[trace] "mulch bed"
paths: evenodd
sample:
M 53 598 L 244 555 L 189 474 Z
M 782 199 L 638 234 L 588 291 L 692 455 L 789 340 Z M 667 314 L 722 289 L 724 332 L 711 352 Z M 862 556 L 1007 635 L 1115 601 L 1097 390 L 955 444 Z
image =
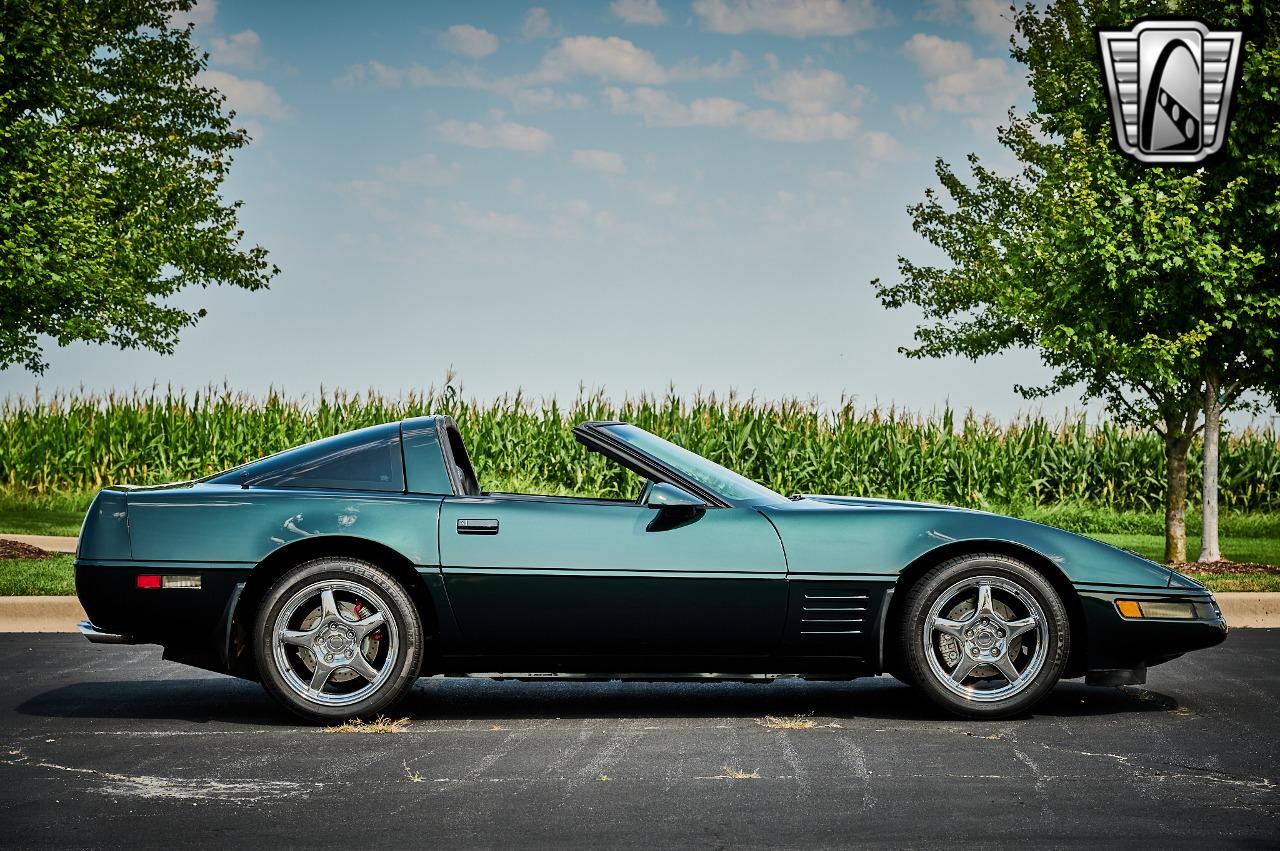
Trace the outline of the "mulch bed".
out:
M 1252 563 L 1239 563 L 1227 561 L 1217 562 L 1194 562 L 1175 564 L 1170 565 L 1174 570 L 1191 575 L 1200 574 L 1254 574 L 1261 573 L 1271 575 L 1280 575 L 1280 565 L 1272 565 Z
M 0 538 L 0 560 L 25 559 L 42 559 L 49 558 L 52 554 L 38 547 L 28 544 Z

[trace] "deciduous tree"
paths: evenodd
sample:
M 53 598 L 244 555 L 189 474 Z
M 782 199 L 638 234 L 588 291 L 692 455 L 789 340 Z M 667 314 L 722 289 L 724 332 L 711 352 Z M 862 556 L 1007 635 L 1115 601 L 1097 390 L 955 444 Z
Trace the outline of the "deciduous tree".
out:
M 206 59 L 192 42 L 190 27 L 171 26 L 172 13 L 191 8 L 190 0 L 0 0 L 0 369 L 15 364 L 40 373 L 46 366 L 42 335 L 64 346 L 76 340 L 171 352 L 181 329 L 197 321 L 205 311 L 175 306 L 170 297 L 192 286 L 229 285 L 252 290 L 263 288 L 276 271 L 262 247 L 245 247 L 236 216 L 240 202 L 226 203 L 219 193 L 234 151 L 247 144 L 247 135 L 234 127 L 219 92 L 197 81 Z
M 918 306 L 925 317 L 907 354 L 916 357 L 959 354 L 976 358 L 1013 347 L 1033 348 L 1055 372 L 1052 382 L 1017 388 L 1030 399 L 1072 388 L 1104 402 L 1114 417 L 1159 431 L 1166 443 L 1166 560 L 1186 561 L 1185 511 L 1188 449 L 1204 425 L 1206 391 L 1221 399 L 1221 410 L 1241 404 L 1248 390 L 1274 390 L 1280 302 L 1277 298 L 1276 135 L 1280 123 L 1275 80 L 1280 71 L 1269 10 L 1249 4 L 1162 4 L 1127 2 L 1057 2 L 1040 11 L 1030 8 L 1014 10 L 1013 58 L 1026 66 L 1034 105 L 1025 115 L 1013 112 L 998 138 L 1020 163 L 1014 174 L 1001 174 L 971 156 L 967 180 L 940 159 L 935 168 L 942 189 L 926 191 L 924 201 L 909 208 L 915 230 L 948 255 L 950 266 L 924 265 L 899 257 L 900 282 L 872 282 L 886 307 Z M 1245 84 L 1237 110 L 1251 114 L 1221 162 L 1202 169 L 1151 167 L 1124 159 L 1113 142 L 1094 27 L 1128 25 L 1145 16 L 1176 14 L 1204 17 L 1214 27 L 1245 25 L 1248 32 Z

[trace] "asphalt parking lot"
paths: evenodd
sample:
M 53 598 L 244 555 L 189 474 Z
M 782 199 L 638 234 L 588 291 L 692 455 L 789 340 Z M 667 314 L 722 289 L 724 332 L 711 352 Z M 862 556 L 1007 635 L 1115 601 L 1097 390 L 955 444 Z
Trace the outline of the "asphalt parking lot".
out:
M 358 847 L 672 847 L 779 848 L 875 844 L 898 847 L 1015 844 L 1274 844 L 1280 841 L 1280 715 L 1280 630 L 1234 631 L 1223 646 L 1152 669 L 1146 688 L 1100 689 L 1064 683 L 1033 718 L 987 724 L 950 720 L 924 707 L 908 689 L 887 678 L 844 683 L 700 684 L 420 681 L 400 713 L 413 720 L 402 732 L 384 735 L 328 733 L 292 723 L 256 685 L 160 661 L 158 648 L 92 646 L 72 635 L 0 634 L 0 666 L 8 685 L 0 699 L 0 847 L 318 846 L 329 843 Z M 772 729 L 765 717 L 801 718 L 802 729 Z

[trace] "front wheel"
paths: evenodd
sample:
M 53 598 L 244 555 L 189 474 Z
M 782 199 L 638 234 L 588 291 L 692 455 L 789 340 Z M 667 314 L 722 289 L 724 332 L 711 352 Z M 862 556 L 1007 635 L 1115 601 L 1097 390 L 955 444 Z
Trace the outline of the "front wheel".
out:
M 261 682 L 270 694 L 295 713 L 311 721 L 327 722 L 370 716 L 385 711 L 406 694 L 418 675 L 424 638 L 419 614 L 401 584 L 384 570 L 368 562 L 344 557 L 329 557 L 307 562 L 288 571 L 267 591 L 258 612 L 255 628 L 255 656 Z
M 1004 718 L 1025 712 L 1046 696 L 1060 678 L 1068 658 L 1070 635 L 1068 614 L 1058 593 L 1042 575 L 1019 560 L 1000 554 L 982 554 L 957 557 L 930 571 L 913 586 L 905 605 L 901 639 L 912 683 L 936 703 L 955 714 L 973 718 Z

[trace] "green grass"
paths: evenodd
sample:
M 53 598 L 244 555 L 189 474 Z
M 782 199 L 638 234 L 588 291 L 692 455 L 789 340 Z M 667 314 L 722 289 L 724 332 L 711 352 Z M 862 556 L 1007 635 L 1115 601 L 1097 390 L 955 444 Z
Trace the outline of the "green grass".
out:
M 1280 565 L 1280 538 L 1265 538 L 1245 537 L 1231 538 L 1223 537 L 1221 543 L 1224 556 L 1227 560 L 1245 563 Z M 1163 561 L 1164 541 L 1162 536 L 1154 535 L 1121 534 L 1089 532 L 1090 536 L 1115 546 L 1130 550 L 1158 562 Z M 1188 536 L 1188 558 L 1195 559 L 1199 552 L 1200 538 Z
M 1164 537 L 1164 518 L 1161 510 L 1144 511 L 1118 510 L 1078 503 L 1067 503 L 1047 506 L 1017 506 L 1005 509 L 993 508 L 996 512 L 1009 514 L 1082 534 L 1105 533 Z M 1280 542 L 1280 513 L 1223 511 L 1219 520 L 1220 535 L 1225 538 L 1273 538 Z M 1187 511 L 1186 526 L 1189 533 L 1198 534 L 1201 524 L 1201 517 L 1198 511 Z
M 1280 592 L 1280 575 L 1259 573 L 1250 573 L 1246 574 L 1196 574 L 1193 578 L 1205 585 L 1215 592 Z
M 24 596 L 75 595 L 73 559 L 72 555 L 57 555 L 47 559 L 0 560 L 0 596 Z
M 78 536 L 83 518 L 93 497 L 94 492 L 76 493 L 23 494 L 0 490 L 0 532 L 20 534 L 68 536 Z

